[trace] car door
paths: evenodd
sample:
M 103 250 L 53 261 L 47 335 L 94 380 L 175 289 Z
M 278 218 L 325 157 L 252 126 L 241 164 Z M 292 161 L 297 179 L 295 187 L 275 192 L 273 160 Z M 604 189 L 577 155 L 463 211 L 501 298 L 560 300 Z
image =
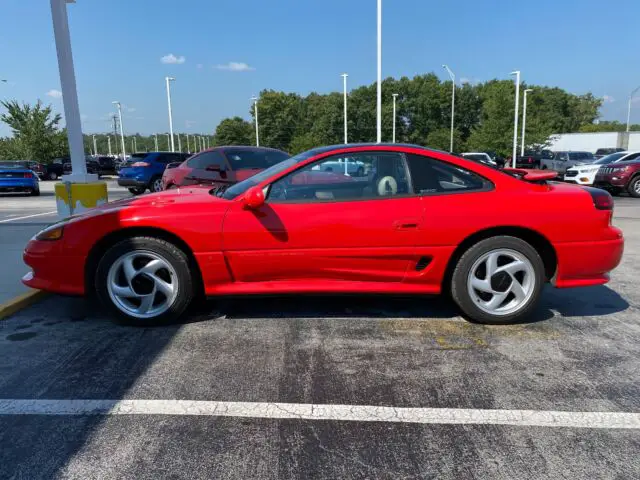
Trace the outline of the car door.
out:
M 558 152 L 555 157 L 554 161 L 553 162 L 553 170 L 558 171 L 556 172 L 562 173 L 566 170 L 566 166 L 565 166 L 568 159 L 568 152 Z
M 212 150 L 203 152 L 192 157 L 187 161 L 186 166 L 190 170 L 185 176 L 183 184 L 186 185 L 203 184 L 219 186 L 230 183 L 230 179 L 228 174 L 230 169 L 224 156 L 219 150 Z
M 368 176 L 354 177 L 337 172 L 324 171 L 325 162 L 331 165 L 339 162 L 342 157 L 334 155 L 310 164 L 278 180 L 268 187 L 266 203 L 256 211 L 243 208 L 242 202 L 235 202 L 229 210 L 223 225 L 223 249 L 235 280 L 239 282 L 295 282 L 291 287 L 304 289 L 318 282 L 333 284 L 338 288 L 346 282 L 401 282 L 411 261 L 415 255 L 413 251 L 422 228 L 423 218 L 420 198 L 412 193 L 407 180 L 406 165 L 403 154 L 377 151 L 363 155 L 350 153 L 350 158 L 359 157 L 371 163 Z

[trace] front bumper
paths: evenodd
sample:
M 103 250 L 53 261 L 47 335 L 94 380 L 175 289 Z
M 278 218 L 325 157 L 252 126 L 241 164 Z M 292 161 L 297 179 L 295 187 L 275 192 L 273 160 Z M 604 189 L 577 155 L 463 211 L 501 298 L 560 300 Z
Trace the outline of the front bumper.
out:
M 591 242 L 564 243 L 555 245 L 558 262 L 558 269 L 553 284 L 558 288 L 566 288 L 604 284 L 609 281 L 609 272 L 616 268 L 620 262 L 624 251 L 624 240 L 622 231 L 614 227 L 610 227 L 612 234 L 617 237 L 610 240 Z
M 134 188 L 132 187 L 139 188 L 145 188 L 148 186 L 148 182 L 141 180 L 130 178 L 118 178 L 118 185 L 125 187 Z
M 69 295 L 85 295 L 85 280 L 84 269 L 86 257 L 77 256 L 61 256 L 59 250 L 60 246 L 59 242 L 31 240 L 27 245 L 23 254 L 23 261 L 33 270 L 22 277 L 22 282 L 29 287 L 55 293 Z

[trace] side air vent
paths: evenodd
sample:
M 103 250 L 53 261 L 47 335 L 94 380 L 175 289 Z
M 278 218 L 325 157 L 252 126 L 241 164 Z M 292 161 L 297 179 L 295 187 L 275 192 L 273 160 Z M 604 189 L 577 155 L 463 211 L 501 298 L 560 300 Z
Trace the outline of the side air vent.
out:
M 432 259 L 430 258 L 432 257 L 421 257 L 416 264 L 415 269 L 417 271 L 421 271 L 425 269 L 430 263 Z

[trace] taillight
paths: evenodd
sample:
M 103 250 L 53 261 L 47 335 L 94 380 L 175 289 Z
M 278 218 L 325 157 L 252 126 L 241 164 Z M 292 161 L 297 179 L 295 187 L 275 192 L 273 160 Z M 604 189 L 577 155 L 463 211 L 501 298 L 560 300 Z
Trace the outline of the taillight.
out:
M 33 174 L 31 173 L 27 173 L 29 172 L 25 173 L 24 174 L 24 178 L 33 178 Z
M 133 167 L 149 167 L 150 165 L 150 163 L 146 162 L 136 162 L 131 165 Z
M 533 163 L 533 160 L 530 156 L 528 159 L 528 163 Z
M 607 191 L 595 188 L 589 187 L 584 187 L 591 195 L 595 208 L 601 210 L 607 210 L 611 211 L 614 207 L 614 202 L 613 198 Z

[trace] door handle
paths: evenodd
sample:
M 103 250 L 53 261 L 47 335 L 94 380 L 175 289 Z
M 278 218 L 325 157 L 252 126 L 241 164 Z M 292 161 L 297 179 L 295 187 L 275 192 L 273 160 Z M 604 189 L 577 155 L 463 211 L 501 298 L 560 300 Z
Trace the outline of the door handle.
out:
M 405 220 L 400 220 L 393 223 L 394 228 L 398 230 L 402 230 L 417 229 L 418 227 L 418 220 L 407 219 Z

